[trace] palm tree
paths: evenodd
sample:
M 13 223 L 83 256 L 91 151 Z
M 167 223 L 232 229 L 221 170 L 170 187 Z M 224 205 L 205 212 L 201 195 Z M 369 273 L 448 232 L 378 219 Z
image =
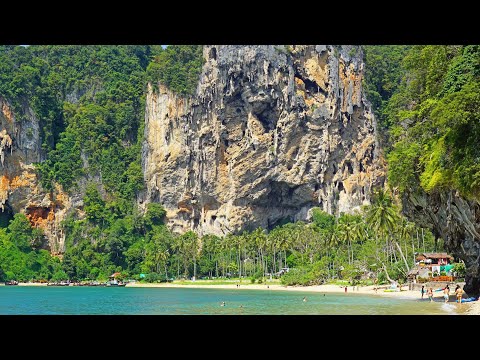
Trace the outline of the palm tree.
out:
M 344 214 L 339 219 L 338 228 L 340 237 L 343 241 L 347 243 L 347 250 L 348 254 L 349 264 L 352 264 L 354 260 L 353 246 L 353 242 L 361 241 L 365 238 L 364 229 L 363 225 L 359 217 L 354 215 Z
M 165 276 L 165 280 L 168 280 L 168 276 L 167 265 L 168 260 L 170 256 L 169 250 L 167 249 L 162 250 L 164 251 L 160 251 L 157 253 L 157 257 L 158 261 L 163 263 L 164 265 Z M 158 270 L 157 271 L 158 273 Z
M 368 208 L 366 216 L 367 223 L 378 233 L 385 237 L 386 234 L 394 230 L 399 217 L 396 207 L 393 203 L 392 197 L 383 189 L 379 189 L 374 195 L 372 205 Z
M 412 222 L 410 222 L 404 218 L 403 218 L 401 223 L 400 226 L 400 237 L 405 240 L 405 248 L 407 248 L 406 242 L 409 237 L 412 241 L 413 264 L 415 264 L 415 249 L 414 244 L 413 235 L 415 231 L 415 224 Z M 406 256 L 408 256 L 408 252 L 406 250 Z M 408 265 L 407 267 L 407 273 L 408 271 Z M 406 262 L 406 259 L 403 260 Z
M 266 271 L 264 261 L 264 256 L 267 243 L 266 242 L 267 238 L 265 233 L 263 229 L 262 228 L 258 228 L 252 232 L 251 235 L 252 236 L 257 248 L 261 261 L 263 277 L 265 277 L 265 273 Z
M 380 188 L 374 195 L 372 205 L 367 209 L 366 218 L 367 223 L 375 230 L 375 232 L 388 242 L 387 235 L 393 232 L 399 219 L 399 216 L 391 198 L 387 192 Z

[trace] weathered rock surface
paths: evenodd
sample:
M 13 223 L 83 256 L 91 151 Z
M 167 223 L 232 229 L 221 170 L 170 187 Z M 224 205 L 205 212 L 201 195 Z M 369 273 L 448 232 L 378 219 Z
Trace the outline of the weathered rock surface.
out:
M 170 227 L 175 231 L 181 232 L 192 229 L 200 234 L 209 233 L 220 235 L 258 227 L 271 228 L 282 221 L 307 219 L 310 208 L 317 206 L 330 213 L 351 212 L 370 201 L 370 187 L 384 184 L 384 165 L 378 149 L 375 118 L 362 92 L 363 66 L 361 49 L 349 46 L 338 47 L 320 45 L 316 46 L 204 46 L 205 63 L 195 95 L 187 98 L 175 95 L 160 84 L 149 84 L 146 100 L 145 139 L 142 156 L 144 173 L 147 189 L 139 204 L 144 207 L 148 202 L 161 202 L 166 209 Z
M 456 191 L 451 190 L 447 192 L 436 192 L 429 194 L 424 192 L 410 193 L 405 194 L 403 201 L 403 210 L 406 216 L 419 225 L 431 229 L 435 237 L 443 239 L 447 250 L 453 255 L 461 259 L 465 262 L 466 270 L 466 283 L 464 290 L 471 296 L 480 296 L 480 206 L 479 202 L 466 200 L 459 195 Z
M 64 241 L 65 237 L 59 223 L 65 218 L 67 210 L 71 206 L 69 196 L 58 186 L 51 192 L 44 191 L 38 181 L 33 163 L 43 161 L 44 154 L 41 148 L 41 141 L 39 129 L 39 121 L 32 109 L 26 103 L 22 109 L 21 120 L 17 119 L 19 114 L 15 114 L 8 100 L 0 95 L 0 213 L 23 213 L 29 218 L 32 225 L 42 228 L 47 240 L 46 246 L 54 254 L 58 254 L 64 251 Z

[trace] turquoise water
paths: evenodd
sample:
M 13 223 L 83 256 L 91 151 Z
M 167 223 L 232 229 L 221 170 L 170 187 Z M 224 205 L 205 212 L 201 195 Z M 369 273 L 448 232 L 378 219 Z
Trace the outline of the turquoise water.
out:
M 353 294 L 316 293 L 295 291 L 285 291 L 175 288 L 135 288 L 131 287 L 117 288 L 93 287 L 44 287 L 0 286 L 0 314 L 31 315 L 66 315 L 71 314 L 80 315 L 111 314 L 156 315 L 297 315 L 388 315 L 407 314 L 411 315 L 442 314 L 457 314 L 461 311 L 460 304 L 411 300 Z M 220 306 L 221 301 L 225 301 L 225 306 Z M 304 296 L 308 298 L 306 302 L 302 300 Z

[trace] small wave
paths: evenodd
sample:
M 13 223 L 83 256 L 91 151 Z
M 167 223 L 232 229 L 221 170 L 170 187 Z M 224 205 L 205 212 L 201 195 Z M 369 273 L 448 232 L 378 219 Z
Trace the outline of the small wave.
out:
M 456 307 L 455 305 L 451 304 L 444 303 L 441 307 L 442 309 L 443 310 L 450 313 L 455 313 Z

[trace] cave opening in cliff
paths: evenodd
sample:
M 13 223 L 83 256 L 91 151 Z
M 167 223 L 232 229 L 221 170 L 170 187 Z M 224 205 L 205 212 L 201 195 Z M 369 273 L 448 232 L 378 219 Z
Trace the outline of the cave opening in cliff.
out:
M 359 171 L 361 172 L 365 172 L 365 169 L 361 161 L 359 164 Z
M 269 132 L 275 129 L 277 124 L 278 119 L 279 117 L 278 110 L 273 109 L 269 103 L 263 110 L 259 111 L 254 111 L 254 115 L 255 115 L 262 125 L 264 129 L 264 131 Z
M 346 161 L 345 164 L 349 174 L 353 174 L 353 167 L 350 161 Z
M 9 222 L 13 219 L 14 213 L 13 215 L 13 211 L 7 201 L 4 205 L 4 209 L 2 212 L 0 208 L 0 228 L 6 228 L 9 224 Z
M 310 94 L 314 94 L 319 93 L 323 94 L 326 97 L 328 95 L 326 91 L 317 84 L 316 82 L 304 77 L 300 73 L 296 72 L 295 75 L 298 78 L 303 81 L 305 88 L 306 92 Z
M 274 229 L 274 228 L 278 226 L 282 226 L 286 224 L 294 222 L 293 218 L 289 216 L 278 219 L 279 220 L 273 221 L 268 220 L 267 230 L 270 231 Z
M 209 54 L 209 58 L 215 60 L 217 59 L 217 54 L 215 46 L 214 48 L 213 46 L 210 50 Z

